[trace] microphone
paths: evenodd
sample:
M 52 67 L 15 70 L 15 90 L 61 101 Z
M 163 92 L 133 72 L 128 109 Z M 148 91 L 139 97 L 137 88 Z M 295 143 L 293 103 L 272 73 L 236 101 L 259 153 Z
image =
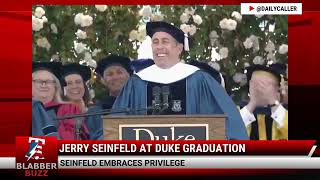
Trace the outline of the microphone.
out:
M 152 94 L 154 98 L 154 100 L 152 102 L 153 112 L 152 114 L 158 114 L 161 108 L 161 99 L 160 101 L 161 88 L 158 86 L 154 86 L 152 89 Z
M 161 90 L 162 90 L 163 106 L 161 112 L 162 112 L 169 108 L 169 99 L 170 91 L 169 86 L 162 86 Z
M 79 117 L 74 119 L 76 119 L 75 134 L 76 132 L 76 140 L 81 140 L 81 136 L 82 122 L 82 118 Z

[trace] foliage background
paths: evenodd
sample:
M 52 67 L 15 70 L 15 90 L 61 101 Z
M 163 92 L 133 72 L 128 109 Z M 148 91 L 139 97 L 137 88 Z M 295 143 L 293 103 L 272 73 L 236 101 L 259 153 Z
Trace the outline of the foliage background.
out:
M 233 12 L 240 12 L 240 6 L 167 6 L 163 5 L 149 6 L 107 6 L 103 5 L 97 6 L 33 6 L 33 28 L 32 39 L 33 59 L 40 61 L 60 61 L 64 63 L 77 62 L 91 66 L 94 71 L 97 61 L 110 53 L 129 56 L 133 60 L 138 59 L 138 50 L 145 37 L 145 22 L 163 20 L 174 24 L 179 27 L 183 24 L 193 26 L 193 32 L 189 29 L 190 51 L 183 54 L 182 59 L 186 62 L 190 59 L 195 59 L 206 62 L 222 73 L 225 78 L 227 91 L 237 103 L 247 99 L 247 94 L 245 72 L 245 67 L 254 64 L 260 64 L 280 62 L 287 64 L 288 60 L 287 56 L 288 26 L 287 16 L 277 16 L 265 15 L 261 17 L 252 15 L 243 15 L 239 20 L 239 14 Z M 89 82 L 95 90 L 96 97 L 100 99 L 105 93 L 94 78 Z M 221 25 L 224 17 L 237 23 L 232 31 L 232 24 L 227 24 L 227 29 Z M 75 18 L 79 13 L 83 13 L 82 20 L 84 26 L 77 24 Z M 78 29 L 86 33 L 86 39 L 76 34 Z M 284 52 L 279 53 L 279 47 L 284 44 Z M 220 50 L 227 47 L 228 52 L 226 57 L 226 53 Z M 218 53 L 212 53 L 213 48 Z M 248 38 L 253 35 L 252 39 Z

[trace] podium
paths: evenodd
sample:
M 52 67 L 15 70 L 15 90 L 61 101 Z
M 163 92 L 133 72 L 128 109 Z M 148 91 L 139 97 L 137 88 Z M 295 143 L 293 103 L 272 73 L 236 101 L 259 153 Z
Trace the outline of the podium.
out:
M 138 115 L 134 116 L 103 116 L 104 135 L 104 139 L 109 140 L 222 140 L 226 139 L 225 132 L 225 125 L 226 115 Z

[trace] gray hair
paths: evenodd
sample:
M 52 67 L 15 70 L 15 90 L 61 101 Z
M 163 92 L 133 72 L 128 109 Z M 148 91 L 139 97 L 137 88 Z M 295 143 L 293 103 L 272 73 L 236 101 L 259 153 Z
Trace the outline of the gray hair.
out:
M 40 70 L 48 72 L 52 78 L 53 78 L 56 83 L 55 84 L 55 92 L 53 101 L 59 103 L 64 103 L 64 101 L 62 99 L 62 89 L 61 84 L 59 80 L 54 74 L 49 71 L 45 69 L 41 69 L 32 73 L 32 78 L 34 78 L 34 76 L 35 76 L 37 72 L 42 71 Z

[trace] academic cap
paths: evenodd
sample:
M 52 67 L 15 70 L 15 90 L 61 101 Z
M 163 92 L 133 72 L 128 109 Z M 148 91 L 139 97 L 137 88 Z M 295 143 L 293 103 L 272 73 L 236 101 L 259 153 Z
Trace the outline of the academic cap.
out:
M 63 66 L 63 77 L 64 77 L 71 74 L 77 74 L 81 76 L 84 82 L 87 82 L 91 77 L 91 72 L 90 67 L 83 65 L 81 65 L 77 63 L 69 63 L 71 64 L 67 64 Z
M 133 73 L 133 71 L 130 66 L 130 59 L 127 57 L 115 55 L 110 55 L 104 58 L 99 61 L 96 70 L 96 72 L 102 76 L 105 70 L 105 69 L 112 65 L 119 65 L 126 69 L 126 70 L 131 76 Z
M 223 81 L 221 76 L 219 72 L 215 69 L 206 63 L 195 60 L 190 60 L 188 64 L 195 66 L 204 71 L 210 74 L 220 85 L 222 81 Z
M 137 73 L 142 70 L 154 64 L 154 61 L 151 59 L 136 59 L 138 60 L 131 61 L 131 67 L 134 71 L 135 72 Z
M 286 69 L 286 65 L 284 64 L 278 63 L 274 63 L 276 64 L 266 65 L 259 65 L 261 64 L 251 66 L 247 68 L 247 80 L 250 81 L 252 77 L 253 72 L 258 71 L 262 71 L 267 72 L 271 75 L 272 75 L 277 79 L 280 84 L 281 80 L 281 75 L 283 75 L 285 73 Z
M 32 72 L 34 72 L 40 70 L 46 70 L 54 74 L 58 79 L 59 80 L 61 80 L 61 76 L 62 64 L 61 62 L 43 62 L 33 61 L 32 64 Z
M 180 29 L 166 22 L 162 21 L 157 21 L 155 22 L 149 22 L 146 24 L 146 28 L 147 34 L 148 35 L 152 38 L 153 35 L 157 32 L 165 32 L 169 34 L 174 38 L 180 43 L 184 45 L 184 47 L 185 51 L 189 51 L 189 46 L 187 34 L 186 34 Z

